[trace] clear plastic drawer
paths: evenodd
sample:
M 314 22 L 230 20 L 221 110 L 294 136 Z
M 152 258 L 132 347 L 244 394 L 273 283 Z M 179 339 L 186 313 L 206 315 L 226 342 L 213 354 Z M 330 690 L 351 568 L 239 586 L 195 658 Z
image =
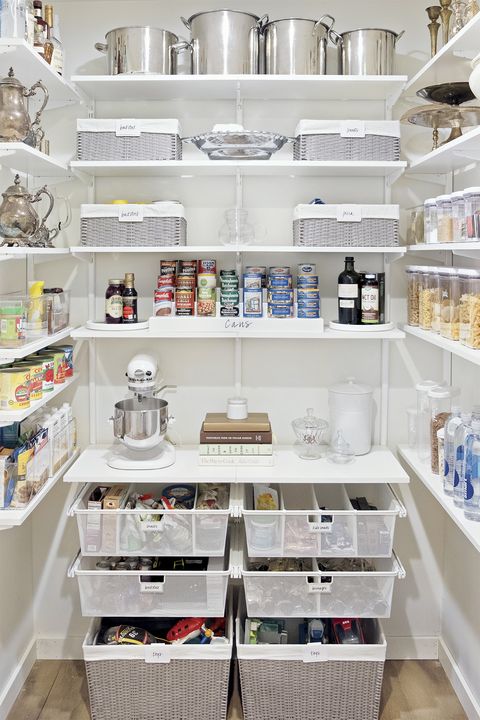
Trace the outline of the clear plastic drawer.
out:
M 273 557 L 310 557 L 314 556 L 357 557 L 391 557 L 396 519 L 407 515 L 405 508 L 389 485 L 352 485 L 304 484 L 272 486 L 278 494 L 280 510 L 276 511 L 254 510 L 254 486 L 245 486 L 244 506 L 242 511 L 246 532 L 248 553 L 251 558 L 266 555 Z M 355 509 L 354 502 L 365 498 L 369 506 L 375 509 L 361 510 Z
M 181 556 L 188 557 L 203 556 L 223 556 L 225 551 L 227 528 L 230 515 L 236 512 L 239 502 L 235 495 L 241 491 L 234 486 L 226 485 L 226 508 L 202 510 L 197 508 L 200 485 L 195 485 L 195 498 L 192 510 L 138 509 L 125 509 L 125 501 L 135 493 L 140 495 L 151 494 L 156 498 L 162 495 L 162 484 L 124 486 L 128 492 L 121 502 L 124 506 L 117 509 L 89 509 L 88 504 L 93 491 L 101 484 L 97 483 L 87 487 L 76 500 L 70 509 L 70 515 L 74 515 L 77 520 L 82 555 L 88 556 L 116 555 L 125 556 Z

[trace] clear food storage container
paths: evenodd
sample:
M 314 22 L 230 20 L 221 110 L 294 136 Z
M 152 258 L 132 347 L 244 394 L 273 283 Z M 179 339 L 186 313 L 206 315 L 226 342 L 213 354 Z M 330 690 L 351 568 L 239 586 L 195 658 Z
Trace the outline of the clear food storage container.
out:
M 68 327 L 70 318 L 70 292 L 66 291 L 56 292 L 54 288 L 53 290 L 45 290 L 44 293 L 47 300 L 47 318 L 48 334 L 54 334 Z
M 449 243 L 453 241 L 453 227 L 452 204 L 450 195 L 441 195 L 436 198 L 437 210 L 437 243 Z
M 453 242 L 458 243 L 466 241 L 466 227 L 465 204 L 465 199 L 463 191 L 451 193 L 453 226 Z
M 412 208 L 407 211 L 409 213 L 407 229 L 407 245 L 421 244 L 425 242 L 424 227 L 425 220 L 424 217 L 424 205 Z
M 34 339 L 47 335 L 48 331 L 47 322 L 47 300 L 45 296 L 33 298 L 26 296 L 13 294 L 0 297 L 0 347 L 9 348 L 16 348 Z
M 429 380 L 419 382 L 416 386 L 417 398 L 417 423 L 416 432 L 417 454 L 420 460 L 425 461 L 430 460 L 431 452 L 430 430 L 431 418 L 429 392 L 432 388 L 437 387 L 437 382 Z
M 458 271 L 454 268 L 440 268 L 439 273 L 440 311 L 440 333 L 442 337 L 453 340 L 458 341 L 460 336 L 459 300 L 460 296 Z
M 417 266 L 406 266 L 407 280 L 407 321 L 408 325 L 418 327 L 419 323 L 419 309 L 421 285 L 421 267 Z
M 129 509 L 125 506 L 134 495 L 161 497 L 162 485 L 123 486 L 127 492 L 123 496 L 122 506 L 115 509 L 94 508 L 92 500 L 89 510 L 89 501 L 99 483 L 89 486 L 73 504 L 68 513 L 77 519 L 82 554 L 86 556 L 98 556 L 108 554 L 127 556 L 149 555 L 154 556 L 180 556 L 185 557 L 202 555 L 217 556 L 224 556 L 229 516 L 240 503 L 236 498 L 241 489 L 225 484 L 226 501 L 223 509 L 197 509 L 201 486 L 195 485 L 195 499 L 193 509 Z
M 392 558 L 371 560 L 355 559 L 307 559 L 301 560 L 265 558 L 247 560 L 245 555 L 242 573 L 245 591 L 247 612 L 250 617 L 311 617 L 319 618 L 390 617 L 394 580 L 405 577 L 405 571 L 394 552 Z
M 458 388 L 449 387 L 449 386 L 438 385 L 429 390 L 428 393 L 430 408 L 430 415 L 431 421 L 430 428 L 431 458 L 431 469 L 434 474 L 439 474 L 439 466 L 438 431 L 443 428 L 451 412 L 452 403 L 452 399 L 458 396 L 459 392 Z
M 420 280 L 421 284 L 419 308 L 419 317 L 420 327 L 425 330 L 433 330 L 435 322 L 435 312 L 438 311 L 438 327 L 439 325 L 439 304 L 438 299 L 439 293 L 437 268 L 427 268 L 421 272 Z
M 460 339 L 463 344 L 474 349 L 480 349 L 480 271 L 471 269 L 459 270 L 460 296 Z
M 79 587 L 82 615 L 91 617 L 96 616 L 123 617 L 216 617 L 224 615 L 228 580 L 231 574 L 230 561 L 222 557 L 216 558 L 201 558 L 164 560 L 162 565 L 168 569 L 152 570 L 111 569 L 104 567 L 109 561 L 99 561 L 95 558 L 81 557 L 80 552 L 69 568 L 69 577 L 76 577 Z M 173 569 L 174 565 L 180 568 L 184 566 L 189 569 Z
M 396 518 L 406 516 L 405 508 L 388 485 L 306 485 L 291 485 L 273 486 L 279 497 L 280 507 L 279 511 L 254 510 L 254 487 L 245 486 L 245 502 L 242 512 L 246 533 L 248 555 L 252 558 L 264 553 L 271 557 L 301 557 L 324 556 L 347 557 L 391 557 Z
M 464 190 L 466 225 L 466 240 L 480 240 L 480 187 L 471 187 Z
M 424 207 L 424 233 L 425 243 L 438 243 L 437 234 L 437 206 L 435 197 L 425 200 Z

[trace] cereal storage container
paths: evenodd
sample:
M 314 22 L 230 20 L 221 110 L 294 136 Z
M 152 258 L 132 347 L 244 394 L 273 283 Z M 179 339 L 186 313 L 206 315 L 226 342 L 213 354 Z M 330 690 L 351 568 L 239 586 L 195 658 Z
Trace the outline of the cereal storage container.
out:
M 480 271 L 472 269 L 461 269 L 459 273 L 460 297 L 459 304 L 460 326 L 460 340 L 463 344 L 475 349 L 480 349 Z
M 440 313 L 440 334 L 447 339 L 455 340 L 459 340 L 460 334 L 459 307 L 459 279 L 457 270 L 454 268 L 441 268 L 439 271 Z
M 421 274 L 421 284 L 419 308 L 419 319 L 420 327 L 425 330 L 430 330 L 434 329 L 434 314 L 437 309 L 438 331 L 439 329 L 439 307 L 438 296 L 439 292 L 438 283 L 438 273 L 437 268 L 425 268 Z
M 471 187 L 464 190 L 466 225 L 466 240 L 480 240 L 480 187 Z
M 430 198 L 425 201 L 424 206 L 424 233 L 425 243 L 434 243 L 438 242 L 437 237 L 437 206 L 435 198 Z
M 420 298 L 421 276 L 421 267 L 417 266 L 407 266 L 406 270 L 407 276 L 407 321 L 409 326 L 419 326 L 419 306 Z
M 442 195 L 437 197 L 436 201 L 437 209 L 437 242 L 442 243 L 448 243 L 453 241 L 453 228 L 452 207 L 452 203 L 450 195 Z
M 466 229 L 465 206 L 465 200 L 464 193 L 460 191 L 461 192 L 455 192 L 451 194 L 453 227 L 453 242 L 457 243 L 466 241 Z

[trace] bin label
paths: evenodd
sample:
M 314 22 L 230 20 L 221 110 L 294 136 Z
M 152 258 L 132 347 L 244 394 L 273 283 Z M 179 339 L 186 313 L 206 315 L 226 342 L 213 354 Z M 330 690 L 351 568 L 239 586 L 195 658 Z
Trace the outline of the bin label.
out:
M 164 583 L 160 582 L 152 582 L 154 581 L 142 582 L 140 579 L 140 593 L 164 593 Z
M 139 121 L 135 119 L 121 119 L 116 121 L 116 136 L 119 137 L 129 136 L 131 137 L 136 136 L 137 138 L 141 134 Z
M 171 649 L 170 645 L 160 644 L 145 645 L 145 663 L 156 663 L 161 664 L 170 663 L 171 659 Z
M 324 662 L 328 661 L 328 657 L 327 650 L 326 646 L 320 643 L 308 643 L 304 649 L 303 662 L 306 663 L 320 662 Z
M 141 524 L 141 529 L 146 532 L 158 532 L 162 531 L 163 527 L 162 522 L 164 521 L 156 521 L 150 520 L 152 521 L 143 521 Z
M 360 138 L 364 138 L 366 134 L 366 127 L 364 121 L 352 120 L 346 120 L 341 122 L 340 127 L 340 134 L 342 138 L 350 138 L 355 137 Z

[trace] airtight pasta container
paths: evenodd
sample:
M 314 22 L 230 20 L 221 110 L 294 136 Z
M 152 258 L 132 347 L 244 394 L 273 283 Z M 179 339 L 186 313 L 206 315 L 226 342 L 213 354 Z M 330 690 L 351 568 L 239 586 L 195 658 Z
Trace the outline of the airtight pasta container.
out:
M 295 131 L 294 160 L 327 161 L 398 161 L 400 157 L 400 125 L 399 121 L 321 120 L 312 120 L 304 119 L 299 122 Z
M 144 161 L 167 160 L 182 160 L 182 148 L 180 124 L 177 119 L 77 119 L 77 160 L 98 162 L 107 161 Z

